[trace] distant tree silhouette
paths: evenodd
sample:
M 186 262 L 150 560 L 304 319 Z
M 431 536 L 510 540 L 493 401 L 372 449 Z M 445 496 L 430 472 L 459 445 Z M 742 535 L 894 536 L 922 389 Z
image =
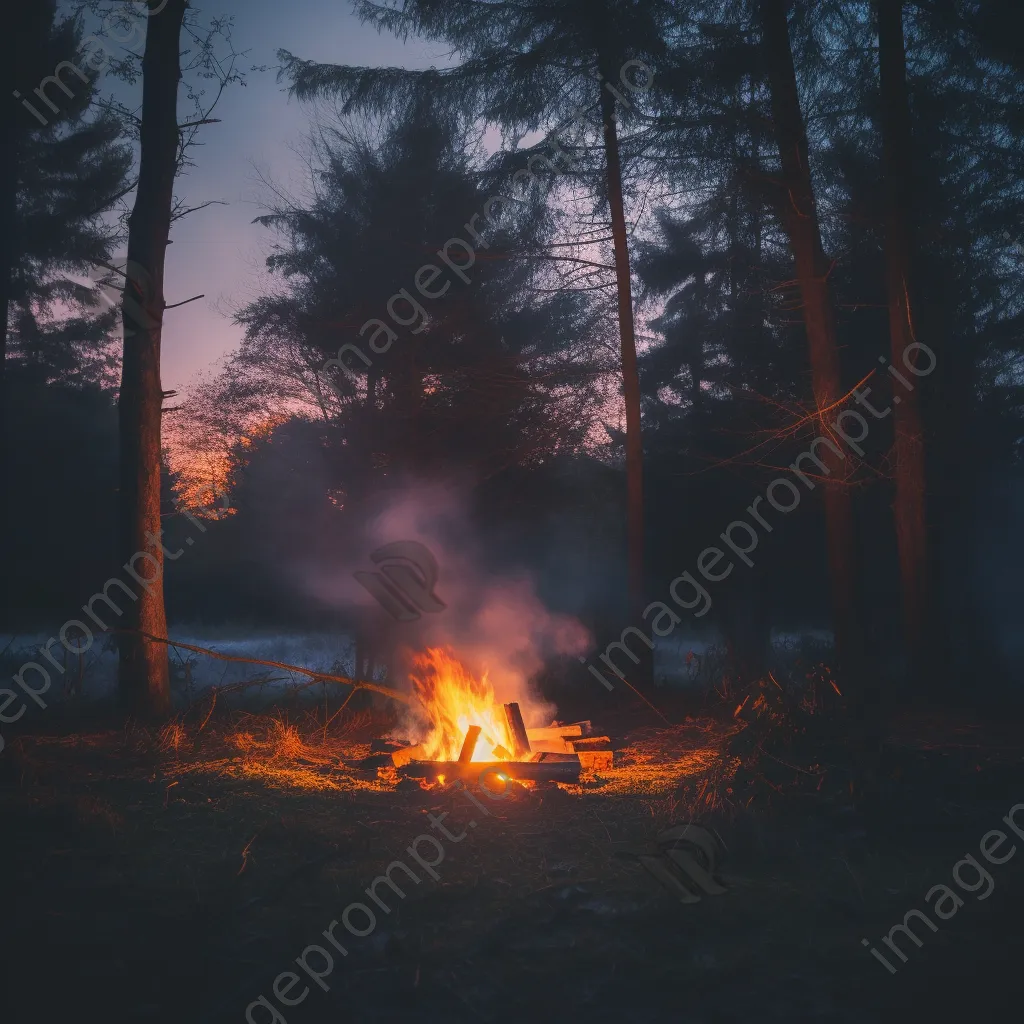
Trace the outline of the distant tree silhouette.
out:
M 644 606 L 644 553 L 643 452 L 640 398 L 628 238 L 623 192 L 619 123 L 630 118 L 630 72 L 629 60 L 644 66 L 640 79 L 656 73 L 667 51 L 666 36 L 678 15 L 677 5 L 663 0 L 566 0 L 540 5 L 482 2 L 478 0 L 411 0 L 398 9 L 363 0 L 355 5 L 362 18 L 403 38 L 413 33 L 452 44 L 464 61 L 450 70 L 402 71 L 397 69 L 347 68 L 305 62 L 282 52 L 283 69 L 301 98 L 327 93 L 337 95 L 349 110 L 385 111 L 396 103 L 406 108 L 418 94 L 428 93 L 434 102 L 463 109 L 501 126 L 512 136 L 592 110 L 596 93 L 605 168 L 605 190 L 612 233 L 622 376 L 626 419 L 627 533 L 629 589 L 636 615 Z M 649 678 L 650 665 L 641 668 Z
M 56 23 L 55 0 L 14 6 L 12 36 L 17 41 L 0 70 L 5 87 L 0 124 L 4 154 L 0 167 L 0 276 L 4 329 L 0 345 L 0 402 L 6 401 L 2 382 L 8 356 L 36 365 L 43 380 L 102 380 L 113 371 L 110 348 L 114 314 L 103 308 L 94 290 L 74 282 L 111 257 L 118 231 L 103 219 L 127 189 L 131 150 L 121 141 L 122 125 L 111 115 L 90 116 L 95 84 L 69 68 L 74 62 L 85 64 L 80 47 L 82 32 L 73 20 Z
M 305 390 L 305 404 L 339 437 L 331 457 L 354 505 L 387 475 L 485 478 L 508 467 L 580 447 L 586 435 L 594 402 L 584 386 L 599 364 L 590 354 L 597 325 L 584 295 L 543 295 L 532 290 L 543 261 L 510 254 L 545 228 L 530 210 L 520 214 L 518 239 L 509 231 L 492 231 L 486 255 L 462 279 L 437 258 L 453 228 L 481 209 L 488 197 L 468 159 L 465 139 L 454 124 L 411 117 L 386 130 L 379 141 L 327 134 L 312 204 L 287 207 L 260 220 L 284 236 L 267 265 L 286 285 L 285 291 L 260 298 L 239 313 L 247 338 L 235 362 L 241 371 L 264 367 L 262 379 L 228 370 L 222 404 L 241 407 L 258 398 L 267 377 L 279 380 L 281 410 L 299 398 L 295 385 Z M 428 290 L 438 297 L 426 298 L 414 285 L 419 270 L 433 262 L 443 273 Z M 358 333 L 370 319 L 386 325 L 393 338 L 378 327 Z M 363 355 L 342 351 L 345 344 L 361 346 Z

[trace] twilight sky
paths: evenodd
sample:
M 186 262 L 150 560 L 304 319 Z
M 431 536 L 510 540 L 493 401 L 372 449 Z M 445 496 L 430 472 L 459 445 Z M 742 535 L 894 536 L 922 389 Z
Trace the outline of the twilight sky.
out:
M 246 87 L 231 86 L 214 113 L 222 122 L 205 128 L 190 156 L 196 165 L 177 180 L 176 193 L 191 206 L 212 199 L 226 202 L 195 213 L 171 226 L 173 243 L 168 252 L 165 291 L 169 305 L 204 292 L 205 298 L 166 313 L 163 341 L 162 374 L 164 389 L 182 389 L 197 372 L 209 367 L 239 343 L 242 332 L 230 322 L 230 311 L 258 294 L 270 231 L 250 222 L 267 209 L 259 200 L 269 194 L 256 172 L 296 192 L 304 179 L 300 154 L 309 124 L 309 108 L 287 97 L 285 85 L 276 83 L 276 50 L 282 47 L 302 58 L 342 64 L 423 67 L 448 63 L 444 46 L 413 39 L 406 45 L 359 22 L 347 0 L 194 0 L 204 17 L 234 15 L 235 49 L 250 51 L 243 65 L 270 65 L 272 70 L 248 74 Z M 125 95 L 125 87 L 109 80 L 106 87 Z

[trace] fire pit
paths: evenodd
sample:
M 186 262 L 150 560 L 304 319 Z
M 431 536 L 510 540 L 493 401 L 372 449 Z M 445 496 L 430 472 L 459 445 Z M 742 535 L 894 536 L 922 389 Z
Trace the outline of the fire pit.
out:
M 590 721 L 526 728 L 519 702 L 498 703 L 486 675 L 477 681 L 451 653 L 432 647 L 416 657 L 410 679 L 428 720 L 428 733 L 421 742 L 398 749 L 391 754 L 394 765 L 403 777 L 425 780 L 477 780 L 493 774 L 503 780 L 577 782 L 581 771 L 612 767 L 613 753 L 608 736 L 593 736 Z

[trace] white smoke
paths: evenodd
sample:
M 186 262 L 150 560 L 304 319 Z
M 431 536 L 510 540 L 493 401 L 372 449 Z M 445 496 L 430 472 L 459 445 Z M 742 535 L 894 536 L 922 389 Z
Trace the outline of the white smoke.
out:
M 550 656 L 583 654 L 592 645 L 588 630 L 574 617 L 550 612 L 538 597 L 532 577 L 525 570 L 495 577 L 482 568 L 487 562 L 468 520 L 464 498 L 449 486 L 416 484 L 392 492 L 381 501 L 382 509 L 366 526 L 364 559 L 350 570 L 371 569 L 370 552 L 385 544 L 401 541 L 418 541 L 430 550 L 438 562 L 439 572 L 435 593 L 447 606 L 442 612 L 424 614 L 414 622 L 395 622 L 347 572 L 347 580 L 307 580 L 319 597 L 362 608 L 362 619 L 378 637 L 381 646 L 396 650 L 394 686 L 405 687 L 407 666 L 413 654 L 429 646 L 449 647 L 470 672 L 479 678 L 485 671 L 500 702 L 519 701 L 527 726 L 548 725 L 557 710 L 531 692 L 529 682 Z

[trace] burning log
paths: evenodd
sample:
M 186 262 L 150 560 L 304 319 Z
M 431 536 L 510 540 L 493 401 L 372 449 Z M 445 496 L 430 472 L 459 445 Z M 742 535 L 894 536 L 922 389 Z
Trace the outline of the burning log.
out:
M 561 761 L 520 762 L 473 762 L 413 761 L 399 769 L 399 774 L 407 778 L 435 781 L 442 775 L 447 782 L 456 779 L 474 783 L 492 776 L 524 781 L 553 781 L 571 783 L 578 782 L 581 766 L 577 759 Z M 494 787 L 490 783 L 481 781 L 482 785 Z
M 492 750 L 499 745 L 511 750 L 513 746 L 505 712 L 485 674 L 479 678 L 474 677 L 458 660 L 452 652 L 438 648 L 429 648 L 415 659 L 409 676 L 417 701 L 422 707 L 428 728 L 422 739 L 429 760 L 458 761 L 468 727 L 475 725 L 480 728 L 480 734 L 486 741 L 486 749 L 477 749 L 476 757 L 490 759 Z
M 528 729 L 527 734 L 531 744 L 535 741 L 553 741 L 578 737 L 589 736 L 591 729 L 590 720 L 578 723 Z
M 591 739 L 610 748 L 610 739 L 606 737 L 590 737 L 591 724 L 588 720 L 584 722 L 531 729 L 526 731 L 533 750 L 554 753 L 573 753 L 577 751 L 576 743 Z
M 569 754 L 574 753 L 570 740 L 556 739 L 552 740 L 531 740 L 531 752 L 564 753 Z
M 494 771 L 506 779 L 576 781 L 583 766 L 589 770 L 611 767 L 612 754 L 609 737 L 591 737 L 591 723 L 587 721 L 527 730 L 519 702 L 499 703 L 485 673 L 479 680 L 466 670 L 451 651 L 431 647 L 416 658 L 410 676 L 417 701 L 422 705 L 429 729 L 418 745 L 392 753 L 392 763 L 406 778 L 474 780 Z M 584 749 L 578 752 L 574 744 L 579 742 Z M 479 747 L 483 739 L 487 750 Z
M 459 757 L 459 764 L 469 764 L 472 760 L 474 751 L 481 732 L 482 731 L 480 726 L 473 725 L 468 728 L 465 739 L 463 743 Z
M 518 702 L 504 703 L 504 709 L 508 726 L 509 735 L 513 745 L 513 754 L 516 759 L 522 758 L 531 753 L 531 744 Z
M 588 770 L 594 770 L 611 768 L 613 763 L 613 754 L 610 737 L 605 736 L 594 737 L 574 737 L 551 739 L 539 739 L 530 741 L 534 752 L 542 752 L 552 754 L 574 754 L 578 756 L 582 766 Z
M 424 747 L 420 744 L 406 747 L 394 751 L 391 755 L 394 766 L 399 768 L 411 761 L 420 759 L 425 755 Z

